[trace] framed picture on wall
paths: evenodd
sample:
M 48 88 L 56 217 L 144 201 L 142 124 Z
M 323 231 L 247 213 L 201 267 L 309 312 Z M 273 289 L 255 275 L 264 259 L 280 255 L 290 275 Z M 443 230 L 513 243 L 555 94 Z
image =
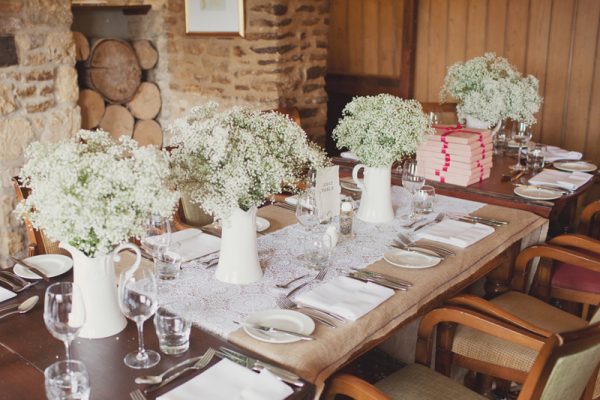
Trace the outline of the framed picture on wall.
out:
M 186 34 L 215 35 L 238 35 L 243 37 L 245 33 L 244 30 L 245 21 L 244 14 L 244 0 L 185 0 L 186 30 Z

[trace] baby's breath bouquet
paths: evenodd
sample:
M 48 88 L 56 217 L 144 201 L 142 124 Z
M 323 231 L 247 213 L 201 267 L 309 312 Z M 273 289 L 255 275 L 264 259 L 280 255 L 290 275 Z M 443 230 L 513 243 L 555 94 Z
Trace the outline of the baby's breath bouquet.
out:
M 171 216 L 178 199 L 178 193 L 166 186 L 169 169 L 167 154 L 152 147 L 139 147 L 132 138 L 122 137 L 119 143 L 115 143 L 107 132 L 80 130 L 75 138 L 63 140 L 56 143 L 33 142 L 24 153 L 27 161 L 21 172 L 22 183 L 32 190 L 26 201 L 18 206 L 20 211 L 25 213 L 35 228 L 42 229 L 50 239 L 67 243 L 93 258 L 108 254 L 119 244 L 133 237 L 139 237 L 144 233 L 145 223 L 149 215 Z
M 194 107 L 186 117 L 178 119 L 167 128 L 175 147 L 171 153 L 172 178 L 181 192 L 189 193 L 191 200 L 199 205 L 208 213 L 221 220 L 227 219 L 235 209 L 248 210 L 263 203 L 267 197 L 280 192 L 283 186 L 296 183 L 307 168 L 323 166 L 326 161 L 324 154 L 316 145 L 308 142 L 305 132 L 295 123 L 280 113 L 255 111 L 240 106 L 221 112 L 217 111 L 218 103 L 211 102 L 204 106 Z
M 542 100 L 538 93 L 538 80 L 531 75 L 524 77 L 503 57 L 498 57 L 493 53 L 487 53 L 481 57 L 476 57 L 463 63 L 457 63 L 449 67 L 444 82 L 440 95 L 443 102 L 451 95 L 457 102 L 457 112 L 459 119 L 464 120 L 469 116 L 492 125 L 509 118 L 516 121 L 522 121 L 529 125 L 534 124 L 536 120 L 534 114 L 539 110 Z
M 356 97 L 343 108 L 342 117 L 333 132 L 338 148 L 347 147 L 367 166 L 377 168 L 388 167 L 395 161 L 404 156 L 415 153 L 418 145 L 431 130 L 430 123 L 424 114 L 420 103 L 415 100 L 405 100 L 385 93 L 375 96 Z

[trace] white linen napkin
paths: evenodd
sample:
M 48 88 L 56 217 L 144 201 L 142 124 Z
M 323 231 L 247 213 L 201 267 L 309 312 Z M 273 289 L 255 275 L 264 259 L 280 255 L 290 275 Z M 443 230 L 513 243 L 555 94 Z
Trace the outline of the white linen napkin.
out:
M 343 276 L 340 276 L 309 291 L 302 293 L 295 298 L 295 301 L 300 304 L 317 308 L 335 313 L 349 320 L 355 321 L 382 303 L 394 294 L 394 290 L 369 282 L 363 282 Z
M 0 302 L 2 302 L 10 299 L 16 296 L 16 293 L 2 287 L 0 287 Z
M 279 380 L 268 371 L 264 369 L 258 374 L 246 368 L 227 359 L 224 359 L 196 377 L 166 393 L 158 397 L 157 400 L 194 400 L 199 399 L 222 400 L 282 400 L 294 392 L 290 387 Z
M 592 177 L 592 175 L 584 172 L 568 172 L 549 169 L 544 169 L 543 171 L 529 179 L 529 184 L 536 185 L 546 185 L 559 187 L 570 190 L 575 190 L 577 189 L 589 181 Z
M 582 157 L 582 153 L 574 151 L 570 151 L 554 146 L 547 146 L 545 151 L 543 153 L 544 158 L 546 162 L 553 162 L 557 160 L 580 160 Z
M 357 156 L 351 152 L 349 151 L 345 151 L 347 152 L 341 152 L 340 156 L 343 158 L 345 158 L 355 160 L 359 160 Z
M 474 224 L 466 222 L 458 221 L 446 218 L 442 221 L 423 230 L 417 233 L 417 238 L 421 238 L 452 245 L 461 248 L 465 248 L 473 244 L 494 232 L 494 228 L 489 226 L 477 223 Z
M 198 258 L 217 251 L 220 247 L 220 238 L 205 233 L 197 229 L 186 229 L 172 233 L 171 240 L 172 243 L 178 243 L 180 247 L 172 250 L 181 256 L 183 262 Z

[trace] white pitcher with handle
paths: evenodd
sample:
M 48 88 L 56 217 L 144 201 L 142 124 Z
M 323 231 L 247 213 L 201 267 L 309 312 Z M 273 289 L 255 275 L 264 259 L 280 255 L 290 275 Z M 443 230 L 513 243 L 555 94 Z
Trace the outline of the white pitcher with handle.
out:
M 358 164 L 353 168 L 352 177 L 354 182 L 362 191 L 359 209 L 357 215 L 360 220 L 371 223 L 386 223 L 391 221 L 394 217 L 391 198 L 391 166 L 383 168 L 368 167 L 362 164 Z M 360 169 L 364 169 L 364 181 L 359 181 L 358 175 Z
M 94 258 L 89 257 L 79 250 L 68 244 L 60 242 L 60 247 L 71 253 L 74 265 L 74 281 L 81 289 L 85 311 L 85 323 L 79 335 L 82 338 L 92 339 L 103 338 L 117 334 L 125 328 L 127 321 L 121 312 L 118 301 L 114 264 L 120 252 L 124 250 L 130 250 L 135 253 L 135 261 L 125 269 L 133 271 L 141 264 L 141 254 L 138 247 L 129 243 L 120 244 L 113 252 L 106 255 L 100 255 Z

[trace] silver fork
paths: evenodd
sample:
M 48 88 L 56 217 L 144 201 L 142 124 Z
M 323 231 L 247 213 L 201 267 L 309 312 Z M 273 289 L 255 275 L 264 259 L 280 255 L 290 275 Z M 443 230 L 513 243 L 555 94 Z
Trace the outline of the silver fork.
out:
M 445 218 L 445 214 L 443 213 L 439 213 L 435 218 L 433 221 L 431 221 L 419 226 L 412 231 L 415 232 L 416 232 L 426 227 L 440 222 Z
M 442 253 L 447 256 L 454 255 L 456 254 L 452 251 L 440 246 L 436 246 L 431 244 L 421 243 L 418 244 L 407 236 L 402 233 L 398 233 L 398 238 L 401 243 L 408 247 L 412 246 L 416 246 L 434 250 L 435 251 Z
M 347 322 L 347 319 L 339 315 L 332 312 L 308 306 L 300 305 L 295 302 L 291 299 L 286 297 L 282 297 L 277 300 L 277 304 L 282 308 L 289 309 L 308 310 L 313 311 L 324 314 L 331 318 L 335 320 L 343 323 Z
M 288 298 L 297 291 L 310 283 L 314 281 L 322 281 L 325 276 L 327 272 L 327 269 L 323 269 L 319 271 L 319 272 L 314 278 L 299 285 L 293 289 L 288 293 L 287 293 L 285 297 Z
M 315 320 L 319 322 L 332 328 L 338 328 L 332 318 L 327 317 L 324 315 L 319 315 L 316 313 L 320 311 L 313 312 L 314 310 L 307 308 L 300 309 L 293 301 L 285 297 L 281 297 L 276 299 L 277 306 L 283 309 L 289 309 L 299 311 L 311 317 Z
M 289 282 L 281 284 L 277 284 L 275 285 L 276 287 L 284 289 L 287 288 L 293 283 L 310 275 L 308 274 L 304 274 L 289 281 Z
M 131 400 L 147 400 L 146 396 L 139 390 L 141 389 L 137 389 L 129 393 Z
M 192 370 L 199 370 L 205 368 L 216 354 L 216 350 L 210 347 L 206 352 L 196 363 L 189 367 L 187 367 L 170 376 L 164 380 L 159 385 L 152 387 L 144 389 L 144 393 L 148 394 L 147 393 L 158 390 L 179 377 L 180 376 L 185 373 Z
M 37 284 L 39 281 L 37 280 L 33 282 L 27 282 L 27 283 L 23 285 L 19 285 L 15 283 L 2 274 L 0 274 L 0 282 L 4 282 L 6 284 L 10 286 L 13 291 L 18 293 L 32 286 Z

